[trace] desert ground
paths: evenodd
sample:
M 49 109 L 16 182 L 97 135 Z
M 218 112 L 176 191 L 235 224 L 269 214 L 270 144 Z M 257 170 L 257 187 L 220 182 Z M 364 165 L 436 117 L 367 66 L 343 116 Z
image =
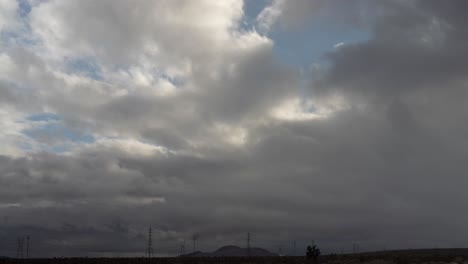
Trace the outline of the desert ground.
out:
M 304 257 L 297 256 L 267 257 L 181 257 L 159 258 L 60 258 L 38 259 L 6 259 L 0 260 L 0 264 L 102 264 L 289 264 L 324 263 L 337 264 L 341 263 L 346 264 L 360 263 L 375 264 L 404 264 L 409 263 L 420 264 L 468 264 L 468 249 L 425 249 L 421 250 L 404 250 L 373 252 L 356 254 L 330 255 L 321 255 L 317 261 L 308 260 Z

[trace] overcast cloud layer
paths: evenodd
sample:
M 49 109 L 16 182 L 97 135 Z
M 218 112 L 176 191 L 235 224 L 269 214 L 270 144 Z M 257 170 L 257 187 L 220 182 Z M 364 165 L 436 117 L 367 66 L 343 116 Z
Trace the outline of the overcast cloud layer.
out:
M 253 245 L 288 254 L 292 241 L 297 241 L 298 255 L 314 239 L 325 252 L 350 252 L 352 243 L 359 243 L 361 250 L 379 250 L 383 248 L 467 247 L 468 155 L 468 17 L 468 2 L 463 0 L 391 1 L 368 1 L 274 0 L 266 3 L 254 17 L 247 17 L 249 3 L 241 0 L 79 1 L 0 0 L 0 255 L 15 256 L 17 237 L 31 235 L 31 256 L 142 256 L 145 248 L 147 227 L 153 226 L 155 251 L 162 256 L 179 254 L 180 242 L 198 234 L 197 250 L 212 250 L 227 244 L 245 245 L 246 231 L 253 233 Z M 304 31 L 320 19 L 347 30 L 368 31 L 369 39 L 338 43 L 307 68 L 284 62 L 277 52 L 275 34 Z M 315 39 L 326 38 L 328 28 L 323 28 L 323 35 L 312 36 L 310 53 Z

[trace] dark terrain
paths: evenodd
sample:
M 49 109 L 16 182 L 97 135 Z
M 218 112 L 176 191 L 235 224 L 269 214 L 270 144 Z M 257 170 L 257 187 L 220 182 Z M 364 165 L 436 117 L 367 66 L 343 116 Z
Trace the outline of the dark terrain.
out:
M 261 248 L 251 248 L 250 250 L 246 248 L 242 248 L 237 246 L 230 245 L 228 246 L 224 246 L 213 252 L 201 252 L 199 251 L 183 255 L 180 257 L 243 257 L 247 256 L 258 257 L 278 257 L 278 255 Z
M 281 257 L 277 256 L 267 257 L 210 257 L 206 256 L 194 257 L 149 258 L 61 258 L 39 259 L 0 259 L 0 264 L 45 264 L 47 263 L 56 264 L 131 264 L 135 263 L 142 264 L 150 263 L 165 264 L 245 264 L 249 263 L 270 264 L 282 263 L 287 264 L 313 263 L 361 263 L 384 264 L 427 263 L 434 264 L 453 263 L 468 264 L 468 249 L 423 249 L 419 250 L 403 250 L 372 252 L 367 253 L 335 255 L 333 254 L 320 256 L 317 262 L 314 262 L 298 256 L 293 257 L 289 256 Z

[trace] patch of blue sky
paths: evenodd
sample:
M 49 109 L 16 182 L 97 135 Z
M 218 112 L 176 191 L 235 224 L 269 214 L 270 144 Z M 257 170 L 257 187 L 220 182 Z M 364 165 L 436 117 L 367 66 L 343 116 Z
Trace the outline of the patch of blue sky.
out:
M 186 79 L 182 77 L 176 77 L 178 76 L 171 77 L 173 76 L 168 76 L 167 74 L 163 74 L 160 76 L 169 82 L 177 88 L 183 87 L 186 82 Z
M 370 36 L 369 32 L 365 30 L 353 29 L 345 29 L 330 22 L 329 20 L 317 19 L 310 23 L 304 28 L 300 30 L 293 30 L 289 31 L 277 30 L 271 31 L 270 36 L 274 42 L 274 52 L 282 61 L 294 66 L 302 68 L 306 68 L 314 64 L 322 64 L 326 63 L 326 59 L 324 55 L 335 50 L 335 45 L 339 43 L 349 44 L 368 40 Z
M 37 46 L 41 44 L 40 39 L 35 36 L 31 32 L 31 28 L 28 20 L 28 16 L 31 10 L 30 4 L 28 0 L 18 0 L 17 23 L 14 27 L 3 30 L 0 31 L 0 41 L 4 48 L 19 47 L 17 46 L 26 47 Z
M 95 142 L 95 138 L 92 135 L 78 132 L 78 131 L 71 130 L 64 127 L 62 131 L 63 135 L 69 140 L 76 143 L 87 143 L 87 144 Z
M 17 12 L 20 17 L 25 17 L 29 14 L 31 10 L 31 6 L 28 0 L 17 0 L 18 4 L 18 8 L 19 7 Z
M 44 140 L 49 142 L 60 141 L 74 143 L 87 144 L 95 142 L 95 138 L 90 134 L 85 133 L 71 129 L 65 126 L 61 119 L 58 115 L 51 113 L 41 113 L 33 115 L 27 117 L 26 120 L 30 122 L 40 122 L 38 125 L 33 127 L 33 128 L 22 131 L 24 135 L 36 140 Z
M 370 33 L 368 29 L 347 26 L 340 22 L 335 21 L 335 18 L 330 17 L 326 11 L 324 14 L 315 14 L 316 18 L 306 21 L 307 24 L 302 27 L 285 29 L 278 25 L 274 26 L 268 35 L 274 42 L 274 52 L 279 60 L 292 66 L 303 70 L 306 69 L 310 72 L 312 65 L 319 65 L 322 69 L 330 66 L 326 58 L 325 54 L 332 52 L 336 49 L 335 45 L 339 43 L 350 44 L 365 41 L 370 38 Z M 273 1 L 269 0 L 245 0 L 244 4 L 244 20 L 243 29 L 248 30 L 255 28 L 257 15 Z
M 67 73 L 81 75 L 91 78 L 95 80 L 102 80 L 102 73 L 101 69 L 99 65 L 95 59 L 91 57 L 82 57 L 80 58 L 72 58 L 66 59 L 65 64 L 65 69 Z
M 244 18 L 243 22 L 240 26 L 245 30 L 250 30 L 255 27 L 256 22 L 256 18 L 261 11 L 268 5 L 272 2 L 269 0 L 245 0 L 244 3 Z
M 28 120 L 31 121 L 56 121 L 60 120 L 59 116 L 57 114 L 51 113 L 49 113 L 45 112 L 47 113 L 42 113 L 31 115 L 25 118 Z
M 46 151 L 59 154 L 62 153 L 69 151 L 72 148 L 68 145 L 64 144 L 60 144 L 58 145 L 51 146 L 45 147 L 45 149 Z
M 3 51 L 13 48 L 22 47 L 30 47 L 37 46 L 41 43 L 38 40 L 31 37 L 27 33 L 29 29 L 21 28 L 15 31 L 7 30 L 0 31 L 0 52 Z
M 23 142 L 19 144 L 19 148 L 25 151 L 32 151 L 33 149 L 32 145 L 31 144 L 26 142 Z

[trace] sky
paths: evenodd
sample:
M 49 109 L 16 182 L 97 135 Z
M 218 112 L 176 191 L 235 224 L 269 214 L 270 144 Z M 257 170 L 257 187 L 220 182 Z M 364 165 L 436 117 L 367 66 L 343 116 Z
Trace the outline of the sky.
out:
M 353 242 L 363 251 L 387 249 L 468 247 L 468 176 L 468 60 L 467 1 L 461 0 L 287 0 L 149 0 L 0 0 L 0 255 L 16 256 L 17 238 L 30 235 L 30 255 L 37 257 L 70 256 L 144 256 L 148 227 L 152 226 L 154 251 L 157 256 L 176 256 L 184 239 L 190 252 L 192 236 L 198 235 L 196 250 L 211 251 L 225 245 L 246 246 L 246 232 L 252 233 L 251 245 L 288 254 L 294 240 L 299 254 L 313 241 L 326 253 L 352 252 Z

